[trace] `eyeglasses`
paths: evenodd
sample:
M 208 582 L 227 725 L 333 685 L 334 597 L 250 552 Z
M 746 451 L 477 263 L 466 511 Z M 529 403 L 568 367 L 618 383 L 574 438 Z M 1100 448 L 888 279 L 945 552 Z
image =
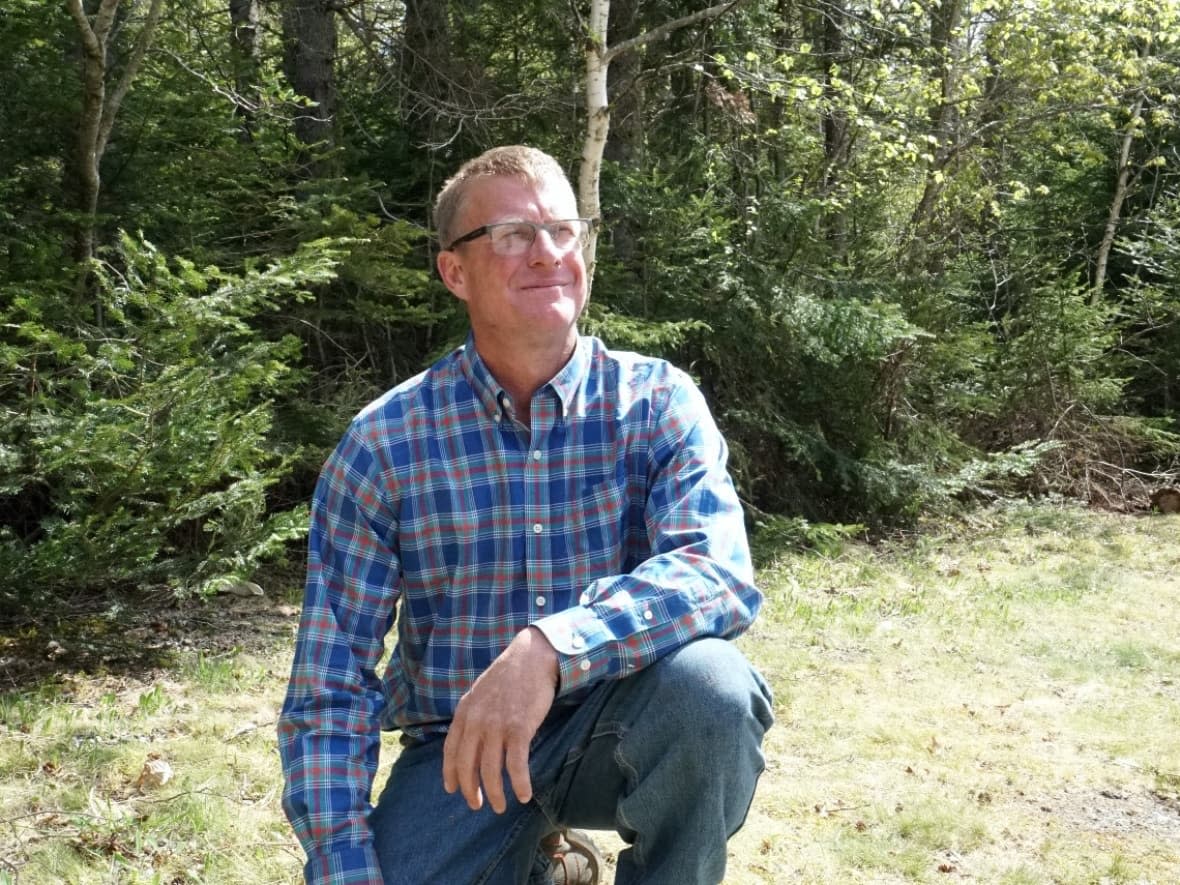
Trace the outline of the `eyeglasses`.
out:
M 567 252 L 577 247 L 583 247 L 587 242 L 592 222 L 588 219 L 576 218 L 543 223 L 524 221 L 512 221 L 483 225 L 455 239 L 443 251 L 450 251 L 460 244 L 472 241 L 486 235 L 490 238 L 492 250 L 500 256 L 517 256 L 527 253 L 540 231 L 544 229 L 559 252 Z

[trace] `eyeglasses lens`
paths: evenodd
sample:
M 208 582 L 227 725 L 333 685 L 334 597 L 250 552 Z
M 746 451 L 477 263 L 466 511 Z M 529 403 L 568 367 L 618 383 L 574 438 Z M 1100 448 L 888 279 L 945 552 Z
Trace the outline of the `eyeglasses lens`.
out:
M 530 249 L 540 229 L 544 229 L 558 250 L 566 252 L 584 243 L 588 228 L 586 222 L 580 219 L 573 219 L 541 224 L 529 222 L 516 222 L 489 225 L 489 235 L 493 249 L 499 254 L 509 256 L 521 255 Z

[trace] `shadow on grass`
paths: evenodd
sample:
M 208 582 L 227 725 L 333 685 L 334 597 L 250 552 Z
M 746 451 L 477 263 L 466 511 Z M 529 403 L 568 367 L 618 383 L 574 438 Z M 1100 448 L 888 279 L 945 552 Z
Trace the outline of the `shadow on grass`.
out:
M 291 592 L 273 591 L 264 596 L 237 597 L 228 593 L 205 598 L 178 599 L 170 593 L 105 594 L 100 600 L 68 600 L 48 597 L 5 606 L 0 615 L 0 693 L 32 689 L 65 675 L 144 676 L 152 671 L 175 666 L 183 653 L 196 650 L 210 653 L 258 650 L 292 642 L 299 611 L 297 599 Z

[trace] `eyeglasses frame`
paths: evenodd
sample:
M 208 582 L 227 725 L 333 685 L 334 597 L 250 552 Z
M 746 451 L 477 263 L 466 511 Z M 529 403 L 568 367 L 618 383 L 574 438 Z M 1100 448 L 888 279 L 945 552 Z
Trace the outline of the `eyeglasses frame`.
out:
M 596 225 L 596 219 L 580 218 L 559 219 L 551 222 L 534 222 L 523 220 L 496 222 L 482 225 L 455 239 L 447 246 L 442 251 L 452 251 L 455 247 L 464 243 L 473 241 L 491 232 L 491 228 L 510 225 L 529 225 L 534 229 L 533 239 L 529 245 L 535 242 L 537 234 L 542 230 L 546 231 L 552 240 L 554 236 L 552 227 L 573 221 L 581 222 L 586 225 L 585 237 L 589 235 Z

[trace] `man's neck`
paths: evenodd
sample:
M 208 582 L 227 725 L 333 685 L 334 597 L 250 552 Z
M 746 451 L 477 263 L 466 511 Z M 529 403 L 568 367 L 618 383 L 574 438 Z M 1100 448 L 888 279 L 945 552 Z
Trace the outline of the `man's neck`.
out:
M 527 425 L 529 418 L 529 406 L 533 395 L 545 384 L 554 378 L 568 362 L 578 344 L 576 331 L 566 341 L 542 346 L 530 346 L 523 341 L 513 349 L 498 347 L 492 342 L 477 339 L 476 348 L 482 361 L 496 380 L 505 390 L 511 399 L 517 419 Z

